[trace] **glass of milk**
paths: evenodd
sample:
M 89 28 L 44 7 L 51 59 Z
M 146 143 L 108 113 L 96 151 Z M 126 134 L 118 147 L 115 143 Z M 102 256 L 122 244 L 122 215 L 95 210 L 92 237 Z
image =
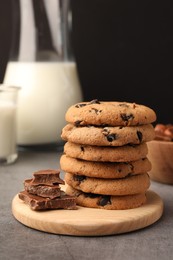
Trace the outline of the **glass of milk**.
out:
M 62 129 L 65 125 L 65 114 L 70 105 L 83 101 L 82 92 L 79 79 L 77 67 L 72 49 L 72 9 L 70 0 L 39 0 L 12 0 L 13 5 L 13 28 L 11 52 L 10 58 L 8 62 L 4 78 L 4 84 L 22 86 L 18 98 L 17 125 L 17 144 L 26 148 L 31 147 L 41 147 L 53 144 L 59 146 L 62 144 L 61 133 Z
M 16 142 L 16 117 L 17 99 L 19 87 L 10 86 L 2 85 L 1 83 L 0 88 L 0 165 L 9 164 L 15 162 L 18 156 Z

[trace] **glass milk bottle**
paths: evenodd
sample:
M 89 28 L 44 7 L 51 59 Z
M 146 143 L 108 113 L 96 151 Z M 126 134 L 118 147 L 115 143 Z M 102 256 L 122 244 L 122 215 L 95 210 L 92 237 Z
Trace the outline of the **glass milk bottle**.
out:
M 60 135 L 61 131 L 65 124 L 65 113 L 69 106 L 75 103 L 82 101 L 82 93 L 76 66 L 73 55 L 71 42 L 72 26 L 72 17 L 70 0 L 13 0 L 12 13 L 13 11 L 13 27 L 12 44 L 10 58 L 7 64 L 4 80 L 5 84 L 19 85 L 21 88 L 18 99 L 17 130 L 17 145 L 26 146 L 53 144 L 58 144 L 62 142 Z

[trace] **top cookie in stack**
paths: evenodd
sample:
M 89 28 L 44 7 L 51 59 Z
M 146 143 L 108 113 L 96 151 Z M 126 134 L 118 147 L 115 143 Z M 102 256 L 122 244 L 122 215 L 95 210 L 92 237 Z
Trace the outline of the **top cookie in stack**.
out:
M 147 158 L 148 149 L 146 143 L 154 138 L 155 134 L 154 128 L 152 124 L 156 119 L 156 114 L 151 108 L 138 104 L 126 102 L 99 102 L 97 99 L 90 102 L 84 102 L 76 104 L 70 107 L 66 113 L 66 120 L 68 123 L 62 130 L 62 139 L 66 141 L 64 148 L 64 153 L 60 160 L 60 167 L 66 172 L 65 176 L 65 180 L 68 185 L 66 192 L 71 195 L 77 196 L 77 204 L 82 206 L 109 209 L 125 209 L 138 207 L 146 202 L 146 192 L 150 185 L 150 181 L 147 173 L 151 168 L 151 164 Z

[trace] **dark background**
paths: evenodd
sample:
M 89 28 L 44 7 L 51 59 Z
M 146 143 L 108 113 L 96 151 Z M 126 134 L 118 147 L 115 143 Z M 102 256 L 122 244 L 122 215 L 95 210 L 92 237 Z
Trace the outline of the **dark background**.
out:
M 85 100 L 91 100 L 96 98 L 100 100 L 115 100 L 135 102 L 147 105 L 154 109 L 157 114 L 157 122 L 168 123 L 173 123 L 173 97 L 171 93 L 173 84 L 173 54 L 172 50 L 173 46 L 173 12 L 172 1 L 164 0 L 160 0 L 156 1 L 152 0 L 86 0 L 72 0 L 73 12 L 73 26 L 74 32 L 73 36 L 75 53 L 82 87 Z M 11 0 L 4 0 L 0 2 L 0 80 L 2 82 L 9 53 L 11 37 Z

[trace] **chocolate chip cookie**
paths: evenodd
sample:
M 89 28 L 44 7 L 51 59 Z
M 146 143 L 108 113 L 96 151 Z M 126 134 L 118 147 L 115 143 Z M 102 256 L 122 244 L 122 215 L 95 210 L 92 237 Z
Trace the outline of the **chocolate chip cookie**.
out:
M 62 170 L 73 174 L 88 176 L 89 177 L 104 178 L 122 178 L 131 175 L 139 174 L 150 171 L 151 169 L 151 162 L 146 158 L 140 159 L 136 161 L 122 162 L 100 162 L 88 161 L 74 158 L 66 156 L 67 155 L 62 155 L 60 159 L 60 165 Z
M 76 196 L 78 205 L 89 207 L 109 209 L 125 209 L 138 207 L 147 201 L 145 194 L 150 185 L 150 179 L 147 172 L 151 170 L 151 162 L 147 159 L 148 150 L 147 143 L 155 138 L 155 132 L 152 124 L 156 121 L 156 113 L 149 107 L 140 104 L 125 102 L 109 101 L 102 101 L 94 100 L 90 102 L 83 102 L 75 104 L 68 109 L 65 116 L 67 124 L 62 130 L 61 138 L 66 142 L 64 146 L 64 153 L 60 159 L 61 170 L 65 171 L 65 181 L 68 185 L 67 192 Z
M 84 102 L 73 105 L 67 110 L 65 117 L 66 121 L 73 124 L 77 126 L 86 125 L 112 126 L 124 126 L 139 125 L 148 124 L 156 121 L 156 115 L 154 111 L 150 108 L 141 104 L 132 103 L 126 102 L 107 102 L 95 100 L 89 102 Z
M 82 144 L 102 146 L 122 146 L 128 144 L 139 144 L 143 142 L 151 141 L 155 137 L 155 133 L 154 128 L 151 124 L 142 125 L 138 126 L 130 126 L 122 127 L 124 126 L 111 127 L 105 126 L 107 127 L 91 126 L 86 126 L 78 127 L 72 124 L 68 124 L 62 129 L 62 133 L 61 136 L 63 140 L 68 141 L 75 143 Z
M 143 193 L 138 194 L 121 196 L 103 195 L 91 193 L 86 193 L 79 190 L 77 190 L 70 186 L 67 186 L 66 191 L 66 193 L 70 195 L 71 196 L 75 196 L 76 198 L 76 203 L 80 206 L 92 208 L 97 208 L 109 210 L 122 210 L 131 209 L 139 207 L 145 203 L 146 201 L 146 195 L 147 194 Z
M 146 143 L 145 142 L 138 145 L 128 145 L 113 147 L 101 146 L 83 145 L 77 144 L 70 142 L 66 142 L 64 146 L 64 152 L 67 156 L 80 159 L 92 161 L 96 161 L 115 162 L 122 162 L 139 160 L 140 159 L 145 158 L 148 152 L 148 148 Z
M 108 179 L 96 178 L 88 177 L 83 175 L 79 175 L 67 173 L 65 175 L 65 180 L 68 185 L 78 190 L 88 193 L 100 194 L 105 195 L 129 195 L 141 193 L 145 193 L 148 188 L 149 188 L 150 184 L 150 179 L 147 173 L 140 174 L 126 177 L 125 178 L 117 179 Z

